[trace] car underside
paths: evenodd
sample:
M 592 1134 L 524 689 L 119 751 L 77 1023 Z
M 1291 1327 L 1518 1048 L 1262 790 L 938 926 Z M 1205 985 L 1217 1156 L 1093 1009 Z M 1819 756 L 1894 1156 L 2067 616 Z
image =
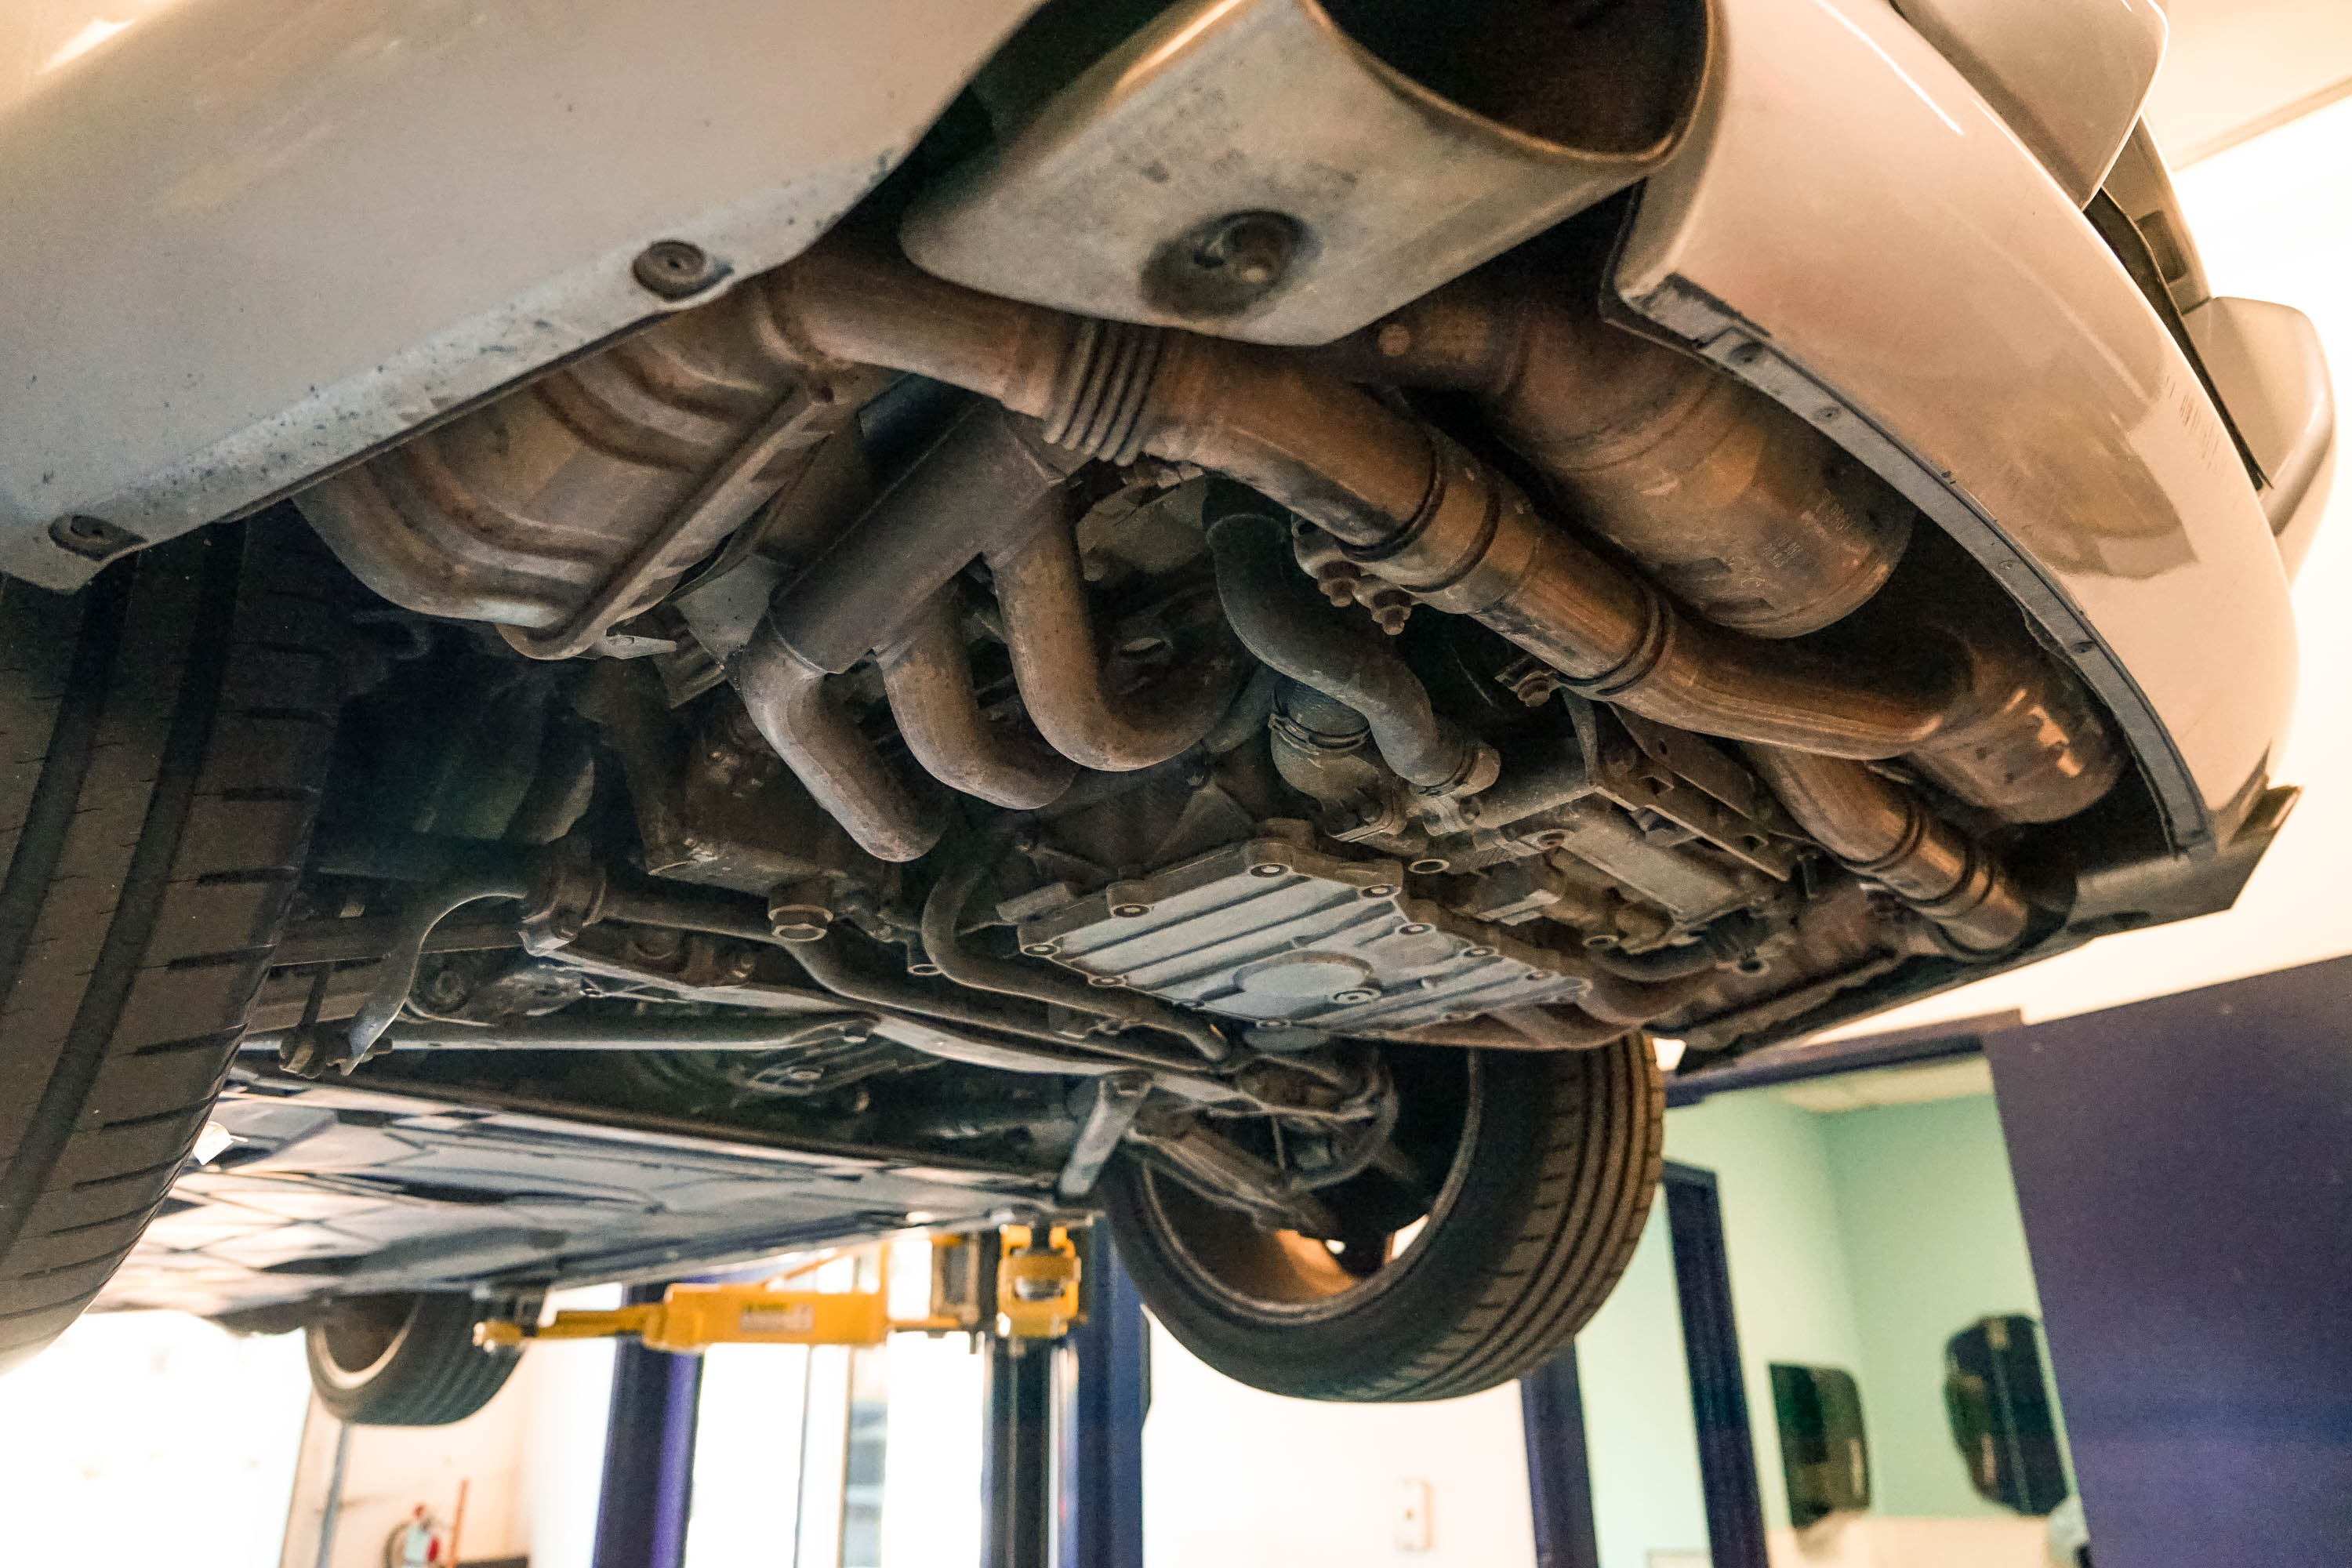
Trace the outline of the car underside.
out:
M 1335 1398 L 1438 1397 L 1512 1376 L 1590 1315 L 1639 1234 L 1658 1162 L 1656 1036 L 1693 1071 L 2135 926 L 2225 907 L 2291 798 L 2258 771 L 2227 801 L 2183 812 L 2174 754 L 2016 577 L 1790 396 L 1627 309 L 1615 281 L 1655 172 L 1717 89 L 1717 8 L 1692 3 L 1533 7 L 1510 34 L 1362 6 L 1208 8 L 1320 17 L 1307 37 L 1257 23 L 1207 50 L 1196 6 L 1114 19 L 1051 5 L 1013 37 L 899 167 L 792 260 L 746 277 L 684 239 L 645 248 L 634 276 L 660 312 L 299 486 L 247 532 L 317 535 L 338 640 L 286 700 L 333 733 L 309 791 L 318 811 L 243 1035 L 225 1122 L 247 1154 L 187 1176 L 184 1206 L 277 1176 L 462 1208 L 465 1180 L 306 1168 L 289 1116 L 319 1158 L 368 1116 L 543 1116 L 835 1159 L 875 1191 L 822 1224 L 677 1218 L 698 1258 L 840 1229 L 1107 1206 L 1153 1306 L 1218 1365 L 1265 1386 Z M 280 1256 L 209 1283 L 208 1310 L 490 1279 L 509 1292 L 663 1268 L 646 1236 L 592 1247 L 559 1240 Z M 1195 219 L 1201 137 L 1260 161 L 1313 157 L 1323 91 L 1414 106 L 1387 173 L 1381 227 L 1231 198 Z M 1551 1233 L 1526 1324 L 1477 1338 L 1393 1281 L 1413 1269 L 1475 1303 L 1541 1207 L 1572 1200 L 1591 1213 Z M 171 1272 L 132 1266 L 121 1300 L 167 1300 Z M 1269 49 L 1297 105 L 1252 102 Z M 1364 1325 L 1382 1289 L 1424 1327 Z

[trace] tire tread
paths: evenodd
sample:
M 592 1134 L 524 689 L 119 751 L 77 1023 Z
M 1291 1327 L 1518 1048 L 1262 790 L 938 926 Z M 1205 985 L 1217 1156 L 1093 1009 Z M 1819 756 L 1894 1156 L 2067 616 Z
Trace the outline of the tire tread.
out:
M 222 1082 L 293 889 L 331 743 L 340 641 L 337 573 L 298 520 L 281 513 L 181 537 L 116 565 L 78 596 L 0 579 L 0 1371 L 37 1351 L 97 1293 L 180 1172 Z M 121 1231 L 102 1252 L 88 1251 L 110 1226 Z
M 1433 1273 L 1336 1321 L 1320 1340 L 1281 1326 L 1253 1327 L 1223 1311 L 1189 1282 L 1178 1250 L 1162 1240 L 1138 1166 L 1117 1168 L 1107 1189 L 1119 1248 L 1147 1302 L 1180 1342 L 1230 1376 L 1290 1396 L 1356 1402 L 1402 1402 L 1457 1398 L 1519 1377 L 1549 1357 L 1591 1318 L 1621 1278 L 1643 1236 L 1663 1167 L 1664 1087 L 1647 1040 L 1636 1035 L 1601 1048 L 1541 1058 L 1487 1058 L 1487 1070 L 1506 1075 L 1522 1142 L 1503 1139 L 1474 1158 L 1470 1180 L 1485 1184 L 1491 1230 L 1449 1256 L 1477 1259 L 1443 1278 Z

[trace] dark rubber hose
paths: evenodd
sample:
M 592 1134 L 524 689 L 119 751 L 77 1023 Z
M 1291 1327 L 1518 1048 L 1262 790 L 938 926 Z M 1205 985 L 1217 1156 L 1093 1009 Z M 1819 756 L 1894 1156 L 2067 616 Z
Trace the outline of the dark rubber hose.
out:
M 1287 525 L 1273 505 L 1239 486 L 1220 485 L 1209 501 L 1209 542 L 1215 563 L 1219 597 L 1228 621 L 1249 652 L 1274 669 L 1363 715 L 1383 762 L 1409 784 L 1433 788 L 1458 783 L 1477 765 L 1476 742 L 1436 717 L 1424 688 L 1401 658 L 1349 627 L 1302 575 L 1290 556 Z

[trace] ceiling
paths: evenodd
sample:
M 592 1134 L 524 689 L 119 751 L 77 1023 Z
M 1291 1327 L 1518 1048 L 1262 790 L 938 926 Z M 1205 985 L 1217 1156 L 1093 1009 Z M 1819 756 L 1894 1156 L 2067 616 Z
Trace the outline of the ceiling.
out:
M 2171 165 L 2179 168 L 2343 96 L 2352 95 L 2352 6 L 2344 0 L 2162 0 L 2171 29 L 2166 58 L 2147 107 L 2147 117 Z

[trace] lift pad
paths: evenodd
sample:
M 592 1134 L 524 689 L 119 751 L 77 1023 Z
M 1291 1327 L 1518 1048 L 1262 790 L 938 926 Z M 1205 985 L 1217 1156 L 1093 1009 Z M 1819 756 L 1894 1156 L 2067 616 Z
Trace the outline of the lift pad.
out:
M 720 1343 L 875 1346 L 895 1332 L 974 1332 L 1011 1339 L 1057 1339 L 1082 1318 L 1079 1254 L 1066 1229 L 1009 1226 L 996 1233 L 994 1257 L 989 1257 L 982 1236 L 952 1235 L 933 1237 L 930 1313 L 919 1319 L 892 1319 L 885 1290 L 818 1290 L 784 1288 L 830 1258 L 760 1283 L 672 1283 L 660 1301 L 605 1310 L 562 1310 L 544 1325 L 494 1319 L 476 1325 L 476 1342 L 486 1347 L 514 1346 L 534 1339 L 570 1340 L 635 1335 L 648 1349 L 689 1354 Z M 992 1294 L 990 1312 L 981 1310 L 984 1294 Z

